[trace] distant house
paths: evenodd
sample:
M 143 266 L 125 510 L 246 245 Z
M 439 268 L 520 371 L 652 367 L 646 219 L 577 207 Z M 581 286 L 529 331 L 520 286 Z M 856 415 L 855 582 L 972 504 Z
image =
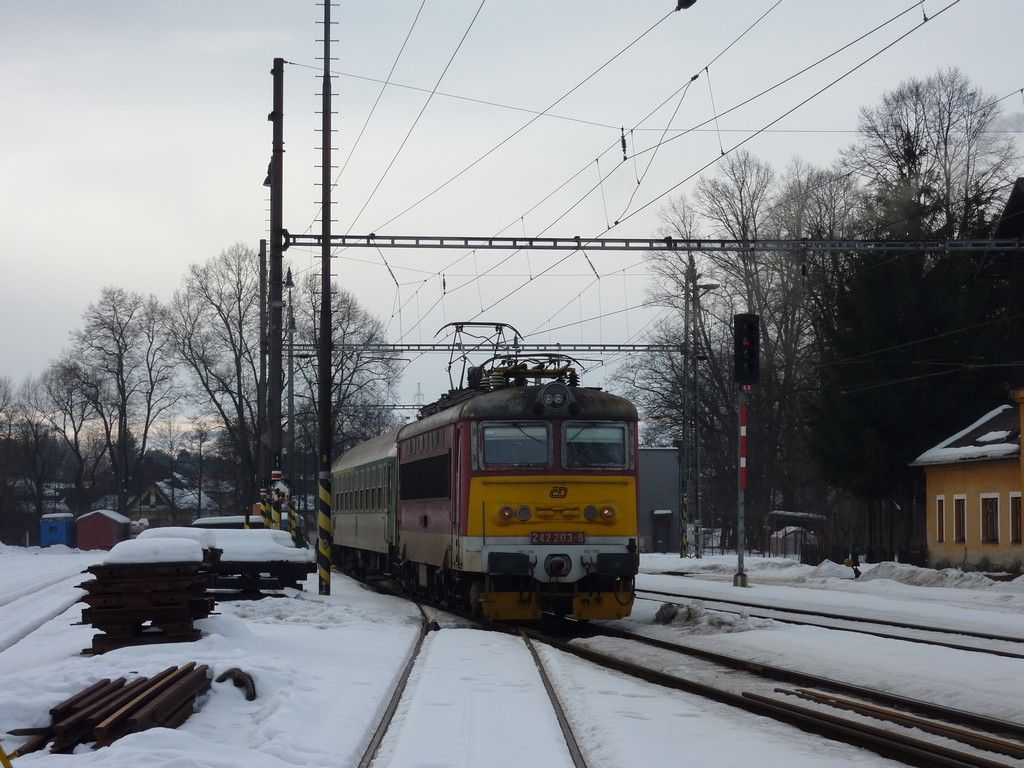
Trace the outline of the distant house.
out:
M 174 475 L 167 480 L 155 482 L 147 486 L 138 494 L 129 500 L 128 511 L 131 517 L 135 519 L 144 517 L 148 519 L 150 528 L 168 525 L 189 525 L 196 517 L 220 513 L 220 508 L 209 495 L 196 489 L 193 483 L 179 475 Z
M 934 566 L 967 566 L 976 568 L 1018 571 L 1024 563 L 1024 544 L 1022 540 L 1022 466 L 1020 445 L 1021 417 L 1019 405 L 1002 405 L 986 414 L 972 424 L 922 454 L 911 465 L 923 467 L 926 478 L 926 504 L 929 563 Z

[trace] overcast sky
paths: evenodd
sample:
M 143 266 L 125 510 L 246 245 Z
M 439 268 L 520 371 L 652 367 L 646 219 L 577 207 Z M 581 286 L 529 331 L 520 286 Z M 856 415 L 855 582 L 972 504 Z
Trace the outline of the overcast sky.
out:
M 4 332 L 0 372 L 17 380 L 39 373 L 60 350 L 103 285 L 118 285 L 170 299 L 188 262 L 202 261 L 238 240 L 256 247 L 267 228 L 267 197 L 263 182 L 270 150 L 271 63 L 276 55 L 295 63 L 285 70 L 285 227 L 299 233 L 311 225 L 319 198 L 316 78 L 320 9 L 312 2 L 229 1 L 75 2 L 0 0 L 0 318 Z M 637 183 L 633 162 L 621 163 L 615 126 L 630 127 L 688 80 L 776 2 L 769 0 L 699 0 L 694 7 L 671 16 L 552 111 L 601 126 L 544 116 L 438 194 L 383 228 L 383 224 L 532 118 L 525 112 L 435 94 L 386 179 L 351 226 L 429 94 L 395 85 L 387 88 L 335 191 L 337 230 L 397 234 L 534 235 L 545 229 L 595 182 L 618 164 L 620 169 L 547 234 L 595 236 L 620 215 Z M 647 277 L 634 254 L 593 255 L 599 281 L 579 255 L 538 280 L 528 280 L 565 255 L 480 253 L 445 269 L 446 296 L 435 273 L 464 253 L 416 251 L 387 253 L 400 284 L 397 288 L 375 251 L 349 250 L 334 262 L 336 278 L 387 323 L 390 340 L 427 341 L 444 322 L 470 318 L 522 285 L 481 319 L 511 322 L 524 332 L 576 322 L 533 341 L 626 341 L 652 316 L 638 309 L 579 325 L 579 320 L 642 303 Z M 488 0 L 439 85 L 440 92 L 534 110 L 544 109 L 672 9 L 674 1 Z M 1018 55 L 1024 12 L 1022 0 L 963 0 L 745 146 L 781 170 L 794 155 L 825 165 L 854 138 L 858 110 L 904 79 L 956 65 L 987 92 L 1001 97 L 1024 86 Z M 755 28 L 716 61 L 686 95 L 671 127 L 691 127 L 722 111 L 836 49 L 912 4 L 895 0 L 782 0 Z M 420 0 L 343 3 L 336 10 L 336 166 L 342 166 L 381 88 L 367 78 L 385 78 L 420 7 Z M 727 150 L 921 21 L 922 9 L 916 6 L 902 18 L 774 93 L 720 119 L 722 146 Z M 393 83 L 431 90 L 480 6 L 479 0 L 427 0 L 392 77 Z M 656 200 L 611 233 L 646 238 L 657 229 L 658 196 L 721 153 L 717 132 L 694 132 L 661 148 L 629 211 Z M 441 357 L 413 361 L 400 388 L 400 400 L 411 403 L 418 381 L 430 400 L 446 385 Z M 1002 102 L 1009 126 L 1021 128 L 1024 106 L 1019 94 Z M 318 253 L 289 252 L 296 272 L 318 269 Z M 640 128 L 665 128 L 679 100 L 674 98 Z M 632 136 L 638 151 L 658 141 L 658 130 L 637 130 Z M 581 176 L 524 217 L 526 212 L 582 167 Z M 922 10 L 932 17 L 948 3 L 925 0 Z

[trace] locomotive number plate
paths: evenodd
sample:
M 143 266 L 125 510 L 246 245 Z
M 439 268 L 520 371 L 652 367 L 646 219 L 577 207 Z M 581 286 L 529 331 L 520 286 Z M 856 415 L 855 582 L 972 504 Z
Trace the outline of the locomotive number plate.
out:
M 552 544 L 585 544 L 586 536 L 585 532 L 579 531 L 565 532 L 567 531 L 535 531 L 530 533 L 530 543 L 535 545 Z

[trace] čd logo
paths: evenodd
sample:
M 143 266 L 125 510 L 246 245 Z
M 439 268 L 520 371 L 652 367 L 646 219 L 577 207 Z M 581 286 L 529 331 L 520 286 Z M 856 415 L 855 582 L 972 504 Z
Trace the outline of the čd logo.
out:
M 552 487 L 549 494 L 551 498 L 562 499 L 567 498 L 568 488 L 563 486 L 556 486 Z

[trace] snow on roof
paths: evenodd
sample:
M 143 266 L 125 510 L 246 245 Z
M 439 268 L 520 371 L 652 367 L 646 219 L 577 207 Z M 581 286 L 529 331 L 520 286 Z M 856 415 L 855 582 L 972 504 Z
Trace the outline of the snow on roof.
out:
M 772 510 L 770 514 L 777 517 L 788 517 L 806 519 L 823 519 L 826 517 L 823 514 L 817 513 L 797 511 L 777 510 Z
M 1016 407 L 1009 405 L 1002 405 L 989 412 L 968 427 L 921 454 L 915 461 L 911 462 L 911 466 L 921 466 L 1009 458 L 1019 455 L 1020 449 L 1019 415 Z
M 179 538 L 151 539 L 145 540 L 137 538 L 117 543 L 103 559 L 103 564 L 174 563 L 201 563 L 203 559 L 203 548 L 197 541 Z
M 244 525 L 244 515 L 229 515 L 227 516 L 205 516 L 197 518 L 193 521 L 192 525 L 198 527 L 229 525 L 236 525 L 240 526 Z M 250 524 L 257 523 L 262 524 L 262 516 L 258 514 L 248 514 Z
M 115 511 L 109 510 L 96 510 L 82 515 L 76 520 L 80 521 L 95 515 L 103 515 L 119 523 L 129 523 L 131 522 L 129 518 Z
M 57 513 L 48 513 L 41 516 L 42 520 L 69 519 L 74 517 L 73 513 L 67 512 L 61 512 Z
M 173 482 L 173 494 L 174 506 L 180 509 L 199 509 L 201 500 L 203 509 L 216 509 L 218 505 L 205 493 L 201 493 L 186 480 L 178 475 L 174 475 L 178 482 Z M 172 499 L 172 483 L 167 481 L 159 481 L 154 484 L 168 502 Z

